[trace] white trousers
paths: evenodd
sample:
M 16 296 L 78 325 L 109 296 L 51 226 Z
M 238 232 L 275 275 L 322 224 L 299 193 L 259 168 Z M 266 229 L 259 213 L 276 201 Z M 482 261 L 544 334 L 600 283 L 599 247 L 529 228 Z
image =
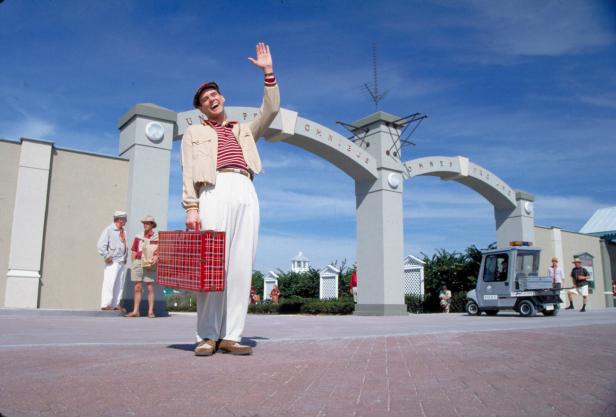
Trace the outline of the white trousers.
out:
M 101 295 L 101 307 L 105 307 L 110 306 L 115 308 L 119 306 L 122 296 L 124 287 L 126 267 L 125 263 L 112 262 L 114 263 L 105 266 L 104 272 L 104 276 Z
M 240 341 L 243 333 L 249 301 L 253 264 L 257 246 L 259 225 L 259 205 L 255 189 L 249 178 L 237 173 L 217 173 L 216 186 L 206 186 L 201 189 L 199 197 L 199 210 L 202 230 L 226 231 L 226 281 L 225 290 L 220 292 L 197 293 L 197 342 L 206 339 Z

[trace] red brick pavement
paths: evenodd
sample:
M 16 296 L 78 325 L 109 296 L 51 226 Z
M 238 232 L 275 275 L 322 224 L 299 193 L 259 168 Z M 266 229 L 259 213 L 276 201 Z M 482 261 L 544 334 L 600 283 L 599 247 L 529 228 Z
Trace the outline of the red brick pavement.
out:
M 7 417 L 40 416 L 110 416 L 200 416 L 361 417 L 381 416 L 428 417 L 616 417 L 616 325 L 526 330 L 357 338 L 328 340 L 261 342 L 249 358 L 218 354 L 208 358 L 193 357 L 190 345 L 107 346 L 6 348 L 0 351 L 0 413 Z

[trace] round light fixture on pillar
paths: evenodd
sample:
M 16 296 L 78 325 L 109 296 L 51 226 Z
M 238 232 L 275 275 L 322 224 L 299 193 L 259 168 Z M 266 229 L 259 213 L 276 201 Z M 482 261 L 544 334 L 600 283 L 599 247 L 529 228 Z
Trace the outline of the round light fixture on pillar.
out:
M 396 173 L 389 173 L 387 179 L 388 183 L 391 188 L 396 189 L 400 186 L 402 180 L 400 175 Z
M 149 122 L 145 128 L 145 134 L 148 139 L 153 142 L 161 142 L 164 137 L 164 129 L 162 125 L 158 122 Z
M 524 204 L 524 210 L 527 215 L 530 215 L 532 212 L 532 203 L 530 201 L 526 201 Z

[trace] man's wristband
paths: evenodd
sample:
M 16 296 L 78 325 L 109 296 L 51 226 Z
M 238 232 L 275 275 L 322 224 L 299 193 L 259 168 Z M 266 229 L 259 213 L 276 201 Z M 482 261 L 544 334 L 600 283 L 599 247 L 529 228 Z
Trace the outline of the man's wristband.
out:
M 276 78 L 274 74 L 275 73 L 266 73 L 265 75 L 264 73 L 264 78 L 265 86 L 267 86 L 272 87 L 276 85 Z
M 190 211 L 198 211 L 198 208 L 196 207 L 190 207 L 185 209 L 186 213 L 188 213 Z

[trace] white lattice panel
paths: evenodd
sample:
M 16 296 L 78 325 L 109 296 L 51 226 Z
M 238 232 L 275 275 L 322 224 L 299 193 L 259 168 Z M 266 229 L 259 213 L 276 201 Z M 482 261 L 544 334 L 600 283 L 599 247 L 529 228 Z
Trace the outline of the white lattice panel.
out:
M 404 294 L 411 294 L 419 296 L 423 296 L 423 283 L 421 269 L 405 269 L 403 278 L 404 288 Z
M 320 299 L 338 299 L 338 293 L 337 282 L 336 277 L 321 277 L 321 284 L 322 288 L 321 295 Z

